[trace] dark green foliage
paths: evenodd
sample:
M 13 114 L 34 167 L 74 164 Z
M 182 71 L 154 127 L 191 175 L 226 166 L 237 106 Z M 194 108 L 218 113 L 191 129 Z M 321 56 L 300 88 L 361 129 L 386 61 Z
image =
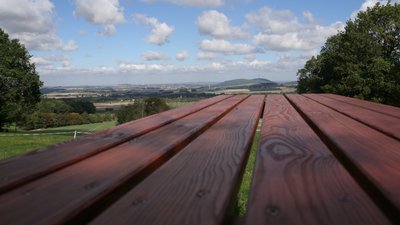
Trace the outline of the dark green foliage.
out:
M 95 113 L 96 111 L 96 109 L 93 103 L 88 101 L 67 101 L 69 102 L 65 102 L 72 108 L 71 111 L 72 112 L 79 113 L 81 114 L 85 112 L 90 114 L 91 113 Z
M 129 105 L 125 107 L 118 111 L 116 117 L 117 115 L 118 124 L 120 124 L 134 120 L 157 113 L 168 110 L 169 108 L 164 99 L 156 97 L 150 97 L 143 100 L 135 100 L 134 104 Z
M 347 22 L 345 30 L 336 35 L 329 38 L 323 47 L 320 53 L 317 57 L 312 57 L 298 73 L 298 89 L 299 93 L 306 93 L 310 92 L 319 93 L 324 92 L 333 93 L 370 100 L 387 104 L 400 106 L 400 4 L 390 5 L 389 3 L 385 5 L 378 4 L 364 12 L 360 12 L 355 20 Z
M 67 104 L 62 100 L 54 99 L 42 99 L 36 106 L 38 112 L 45 113 L 66 113 L 71 112 L 73 111 L 71 106 Z
M 35 104 L 40 101 L 40 87 L 42 86 L 42 82 L 40 81 L 39 76 L 35 69 L 35 65 L 29 61 L 31 57 L 24 46 L 17 40 L 10 40 L 8 35 L 0 28 L 0 128 L 5 124 L 18 121 L 23 113 L 31 112 Z
M 144 109 L 146 116 L 158 113 L 169 109 L 169 107 L 166 103 L 164 99 L 156 97 L 149 97 L 144 100 Z

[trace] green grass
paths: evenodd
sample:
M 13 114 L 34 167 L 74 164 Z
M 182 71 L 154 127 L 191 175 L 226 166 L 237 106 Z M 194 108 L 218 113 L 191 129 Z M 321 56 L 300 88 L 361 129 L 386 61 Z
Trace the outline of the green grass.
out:
M 98 123 L 86 124 L 80 125 L 76 125 L 60 127 L 44 129 L 39 131 L 40 132 L 45 132 L 49 133 L 54 132 L 63 132 L 70 131 L 72 132 L 76 130 L 76 131 L 85 132 L 95 132 L 99 131 L 112 127 L 116 125 L 116 121 L 108 121 L 106 122 Z
M 27 136 L 14 136 L 0 137 L 0 159 L 5 159 L 31 151 L 37 149 L 63 141 L 69 140 L 73 138 L 73 134 L 68 135 L 49 135 Z
M 244 216 L 246 212 L 251 182 L 256 156 L 256 151 L 258 147 L 259 137 L 259 131 L 257 131 L 253 140 L 253 145 L 252 145 L 249 157 L 243 176 L 241 185 L 238 192 L 236 206 L 235 210 L 235 214 L 239 216 Z M 259 127 L 260 125 L 262 123 L 259 123 Z
M 43 148 L 50 145 L 58 143 L 62 141 L 73 139 L 74 135 L 74 131 L 83 132 L 90 132 L 90 133 L 99 131 L 115 126 L 116 121 L 108 121 L 110 122 L 97 123 L 80 125 L 51 128 L 40 130 L 25 132 L 19 130 L 15 133 L 8 132 L 4 132 L 0 133 L 0 160 L 8 158 L 28 152 L 37 149 Z M 69 132 L 66 134 L 53 134 L 60 132 Z
M 181 101 L 175 100 L 177 101 L 167 101 L 167 104 L 171 109 L 180 107 L 193 103 L 193 101 Z

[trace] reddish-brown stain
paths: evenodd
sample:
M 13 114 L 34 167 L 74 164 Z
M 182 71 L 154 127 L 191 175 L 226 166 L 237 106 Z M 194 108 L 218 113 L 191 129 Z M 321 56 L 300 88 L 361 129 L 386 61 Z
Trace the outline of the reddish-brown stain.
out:
M 114 189 L 150 166 L 158 165 L 166 154 L 172 154 L 201 132 L 205 128 L 213 124 L 222 116 L 248 96 L 234 96 L 207 108 L 197 113 L 192 114 L 144 135 L 122 144 L 51 174 L 8 192 L 0 196 L 0 212 L 2 224 L 12 225 L 23 224 L 36 224 L 40 225 L 51 224 L 60 224 L 66 222 L 81 211 L 92 205 Z
M 400 178 L 400 149 L 400 143 L 398 140 L 388 136 L 374 129 L 314 101 L 299 95 L 287 95 L 288 99 L 300 110 L 329 142 L 334 145 L 339 154 L 343 155 L 362 174 L 364 178 L 369 180 L 385 197 L 389 201 L 400 210 Z
M 117 126 L 95 134 L 84 136 L 74 141 L 70 141 L 55 145 L 48 148 L 37 151 L 24 155 L 6 160 L 0 162 L 0 193 L 4 192 L 28 181 L 32 180 L 61 168 L 77 162 L 83 159 L 99 153 L 134 138 L 149 132 L 173 121 L 198 111 L 223 100 L 231 96 L 218 96 L 216 97 L 200 101 L 194 104 L 171 110 Z
M 353 179 L 350 175 L 298 113 L 282 95 L 269 95 L 267 98 L 256 161 L 245 224 L 249 225 L 266 224 L 275 224 L 279 225 L 292 224 L 316 225 L 323 224 L 390 224 L 385 217 Z
M 400 140 L 400 118 L 398 118 L 384 114 L 364 108 L 357 106 L 353 104 L 348 104 L 335 99 L 329 98 L 322 95 L 314 94 L 307 94 L 302 96 L 304 96 L 314 100 L 330 108 L 348 116 L 358 121 L 374 128 L 396 139 Z
M 220 96 L 121 125 L 102 132 L 50 147 L 50 148 L 0 162 L 0 224 L 71 224 L 87 222 L 94 217 L 93 224 L 227 224 L 227 213 L 231 210 L 263 103 L 264 96 Z M 328 94 L 318 95 L 270 95 L 267 99 L 248 211 L 244 223 L 249 224 L 385 224 L 399 222 L 400 202 L 400 143 L 398 139 L 399 108 Z M 241 224 L 243 220 L 235 220 L 233 224 Z

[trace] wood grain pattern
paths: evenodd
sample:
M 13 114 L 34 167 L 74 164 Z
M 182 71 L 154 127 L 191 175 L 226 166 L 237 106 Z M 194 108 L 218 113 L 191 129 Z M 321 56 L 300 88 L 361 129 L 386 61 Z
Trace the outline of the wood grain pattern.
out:
M 168 162 L 147 178 L 91 224 L 156 224 L 209 224 L 221 224 L 228 209 L 234 199 L 241 176 L 252 140 L 262 109 L 264 96 L 251 96 L 195 140 Z
M 337 153 L 343 156 L 353 167 L 359 171 L 362 178 L 368 181 L 372 184 L 371 188 L 377 189 L 384 198 L 396 208 L 398 212 L 400 208 L 400 178 L 400 161 L 400 142 L 382 133 L 333 110 L 314 101 L 299 95 L 287 95 L 288 99 L 302 112 L 327 140 L 333 146 L 335 146 Z M 365 186 L 367 182 L 359 185 Z M 392 208 L 389 204 L 387 208 Z
M 316 224 L 346 224 L 351 225 L 360 224 L 390 224 L 385 217 L 353 179 L 350 175 L 303 119 L 290 104 L 283 95 L 268 95 L 264 115 L 260 136 L 260 141 L 251 188 L 248 210 L 244 223 L 249 225 L 266 224 L 275 224 L 279 225 L 292 224 L 303 224 L 307 225 Z
M 196 113 L 192 114 L 144 135 L 84 160 L 37 180 L 15 189 L 0 196 L 0 223 L 9 225 L 26 224 L 34 225 L 61 224 L 66 222 L 81 212 L 94 204 L 103 197 L 112 192 L 116 187 L 137 176 L 148 167 L 158 167 L 171 155 L 183 147 L 205 129 L 210 126 L 236 105 L 248 97 L 246 96 L 234 96 Z
M 220 96 L 204 100 L 193 104 L 171 110 L 134 121 L 120 125 L 98 133 L 84 136 L 74 141 L 70 141 L 55 145 L 48 148 L 37 151 L 24 155 L 6 160 L 0 162 L 0 193 L 4 192 L 24 183 L 59 169 L 106 150 L 165 125 L 185 116 L 189 115 L 228 98 L 229 96 Z
M 374 128 L 396 139 L 400 140 L 400 119 L 395 117 L 390 116 L 363 108 L 352 104 L 347 104 L 340 101 L 325 97 L 321 95 L 315 94 L 307 94 L 302 96 L 304 96 L 314 100 L 334 110 L 344 114 L 358 121 Z
M 400 118 L 400 108 L 392 106 L 377 103 L 369 101 L 362 100 L 354 98 L 332 94 L 319 94 L 321 95 L 330 98 L 334 99 L 361 107 L 387 115 L 392 116 L 398 118 Z

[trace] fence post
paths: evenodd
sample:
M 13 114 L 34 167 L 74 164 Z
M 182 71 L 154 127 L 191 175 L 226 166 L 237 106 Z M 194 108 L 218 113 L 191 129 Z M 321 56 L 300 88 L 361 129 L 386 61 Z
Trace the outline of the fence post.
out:
M 74 141 L 76 139 L 77 131 L 75 129 L 74 136 Z

